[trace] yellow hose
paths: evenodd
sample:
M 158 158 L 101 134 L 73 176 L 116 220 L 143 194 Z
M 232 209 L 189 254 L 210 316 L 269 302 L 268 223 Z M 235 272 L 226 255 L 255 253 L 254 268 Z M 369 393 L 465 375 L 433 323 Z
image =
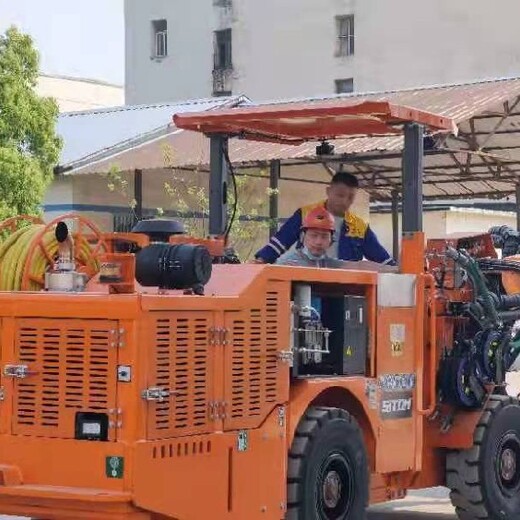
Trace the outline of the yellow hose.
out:
M 37 244 L 41 232 L 46 226 L 42 224 L 31 224 L 15 231 L 0 244 L 0 291 L 15 291 L 24 290 L 37 291 L 42 289 L 45 274 L 52 266 L 49 257 L 55 260 L 58 250 L 58 243 L 55 237 L 54 229 L 49 229 L 43 236 L 41 240 L 43 248 Z M 95 269 L 97 262 L 92 256 L 92 249 L 85 240 L 75 240 L 75 257 L 77 269 L 84 265 Z M 30 280 L 28 286 L 23 287 L 23 280 L 24 272 L 28 272 L 31 277 L 40 281 Z

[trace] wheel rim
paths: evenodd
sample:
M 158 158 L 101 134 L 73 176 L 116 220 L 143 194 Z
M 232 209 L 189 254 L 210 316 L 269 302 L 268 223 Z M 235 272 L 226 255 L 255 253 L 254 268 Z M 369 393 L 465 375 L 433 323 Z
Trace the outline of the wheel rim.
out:
M 517 494 L 520 489 L 520 439 L 517 434 L 513 432 L 508 432 L 500 440 L 497 446 L 496 455 L 496 471 L 497 481 L 503 494 L 508 495 Z
M 316 502 L 320 519 L 327 520 L 335 520 L 344 519 L 350 510 L 354 499 L 354 475 L 350 463 L 343 453 L 336 452 L 330 454 L 321 466 L 318 476 L 316 486 L 317 501 Z

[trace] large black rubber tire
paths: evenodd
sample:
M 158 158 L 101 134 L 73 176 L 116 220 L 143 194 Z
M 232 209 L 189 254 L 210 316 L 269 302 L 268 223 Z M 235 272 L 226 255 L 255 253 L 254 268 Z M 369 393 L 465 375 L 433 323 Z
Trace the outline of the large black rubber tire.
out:
M 368 503 L 369 485 L 369 471 L 367 457 L 362 433 L 355 419 L 346 412 L 337 408 L 311 407 L 299 423 L 289 454 L 288 469 L 288 507 L 286 520 L 363 520 Z M 324 485 L 324 481 L 328 482 L 327 491 Z
M 447 456 L 447 485 L 451 490 L 450 498 L 460 520 L 520 520 L 520 405 L 517 399 L 501 395 L 491 397 L 487 404 L 474 434 L 474 445 L 471 449 L 455 451 Z

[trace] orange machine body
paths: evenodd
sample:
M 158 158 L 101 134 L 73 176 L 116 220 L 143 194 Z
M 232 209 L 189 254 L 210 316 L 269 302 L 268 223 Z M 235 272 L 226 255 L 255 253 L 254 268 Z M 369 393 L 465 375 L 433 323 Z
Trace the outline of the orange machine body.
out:
M 203 296 L 187 291 L 171 291 L 140 287 L 132 277 L 136 272 L 131 253 L 116 253 L 117 237 L 101 237 L 94 232 L 92 254 L 83 261 L 85 275 L 95 271 L 91 258 L 100 262 L 101 276 L 92 279 L 83 293 L 0 292 L 0 513 L 52 520 L 257 520 L 282 520 L 287 508 L 288 451 L 295 450 L 296 429 L 310 406 L 340 407 L 354 417 L 362 430 L 370 467 L 372 503 L 403 497 L 407 489 L 445 484 L 443 448 L 469 447 L 479 414 L 460 412 L 448 430 L 437 419 L 435 376 L 438 360 L 449 331 L 449 320 L 439 313 L 432 275 L 424 270 L 424 234 L 404 235 L 399 274 L 363 271 L 253 265 L 215 265 Z M 176 127 L 216 134 L 244 135 L 249 138 L 295 144 L 358 135 L 401 134 L 403 124 L 416 122 L 436 131 L 456 131 L 454 123 L 447 118 L 384 102 L 355 104 L 345 100 L 295 108 L 291 105 L 246 108 L 175 116 Z M 293 302 L 296 286 L 303 284 L 325 299 L 363 298 L 367 326 L 366 347 L 356 372 L 345 376 L 356 351 L 348 341 L 340 346 L 344 371 L 329 375 L 294 375 L 292 360 L 295 331 Z M 41 287 L 43 281 L 27 271 L 22 289 L 32 282 Z M 211 250 L 223 254 L 225 241 L 212 239 Z M 86 440 L 97 429 L 103 430 L 103 440 Z M 147 237 L 125 237 L 143 247 Z
M 129 294 L 112 294 L 108 287 L 93 279 L 88 292 L 77 294 L 29 293 L 0 293 L 2 366 L 25 366 L 25 373 L 17 377 L 0 376 L 0 512 L 52 519 L 160 519 L 196 520 L 210 516 L 221 519 L 283 519 L 286 506 L 287 453 L 298 422 L 310 405 L 338 406 L 352 413 L 362 428 L 372 472 L 372 503 L 403 497 L 407 488 L 440 485 L 444 482 L 442 459 L 435 453 L 447 444 L 464 445 L 472 438 L 472 421 L 465 421 L 450 435 L 439 434 L 439 425 L 427 419 L 436 398 L 431 389 L 436 367 L 435 319 L 426 318 L 434 302 L 427 273 L 379 274 L 375 272 L 250 265 L 216 265 L 204 296 L 140 288 Z M 308 283 L 323 295 L 363 295 L 367 302 L 369 330 L 368 354 L 364 374 L 353 376 L 291 378 L 287 354 L 290 347 L 291 290 L 295 283 Z M 84 410 L 106 413 L 109 419 L 106 443 L 75 439 L 75 415 Z M 395 288 L 408 288 L 408 302 L 394 301 Z M 410 243 L 409 258 L 419 257 L 422 240 Z M 154 389 L 168 390 L 162 399 L 152 399 Z

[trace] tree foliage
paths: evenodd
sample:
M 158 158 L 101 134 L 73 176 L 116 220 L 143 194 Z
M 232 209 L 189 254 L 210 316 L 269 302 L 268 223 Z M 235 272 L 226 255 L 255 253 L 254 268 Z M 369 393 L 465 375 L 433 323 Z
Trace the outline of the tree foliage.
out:
M 235 203 L 234 190 L 228 189 L 228 218 L 232 218 L 233 209 L 235 208 L 234 219 L 229 234 L 229 245 L 235 249 L 242 260 L 249 259 L 258 247 L 258 241 L 262 242 L 266 240 L 270 221 L 260 216 L 265 212 L 268 201 L 266 189 L 262 189 L 260 179 L 241 175 L 235 177 L 237 195 L 236 208 Z M 209 200 L 208 189 L 204 186 L 193 184 L 193 173 L 173 170 L 171 180 L 165 183 L 164 188 L 170 199 L 170 209 L 187 216 L 182 219 L 188 234 L 197 237 L 207 237 L 209 232 Z
M 229 234 L 229 244 L 243 261 L 248 260 L 267 239 L 270 222 L 265 216 L 268 212 L 269 198 L 275 195 L 276 191 L 266 187 L 268 176 L 267 171 L 258 171 L 254 177 L 239 174 L 235 175 L 237 198 L 235 207 L 234 189 L 232 189 L 232 178 L 229 179 L 228 192 L 228 217 L 231 218 L 234 210 L 234 219 Z M 162 206 L 154 209 L 153 216 L 158 217 L 175 215 L 175 218 L 182 222 L 188 234 L 194 237 L 207 238 L 209 231 L 209 176 L 195 168 L 191 170 L 175 168 L 175 150 L 168 144 L 163 144 L 162 149 L 164 168 L 169 174 L 168 179 L 162 186 L 165 196 L 161 202 Z M 108 190 L 116 195 L 128 208 L 130 217 L 137 219 L 135 210 L 136 202 L 126 174 L 116 162 L 104 176 L 106 180 Z M 202 157 L 196 163 L 203 164 Z M 153 217 L 147 211 L 147 218 Z
M 57 164 L 61 147 L 61 141 L 57 135 L 55 128 L 58 112 L 57 103 L 52 99 L 39 97 L 35 91 L 39 70 L 39 57 L 30 37 L 11 27 L 0 38 L 0 218 L 22 214 L 39 214 L 46 189 L 53 179 L 53 168 Z
M 257 177 L 236 174 L 234 179 L 237 197 L 235 202 L 235 191 L 232 187 L 233 178 L 229 178 L 228 189 L 228 219 L 234 216 L 229 233 L 229 245 L 234 248 L 242 260 L 248 260 L 256 250 L 259 244 L 266 240 L 270 221 L 260 216 L 266 214 L 270 197 L 276 195 L 272 190 L 263 187 L 267 172 L 259 172 Z M 171 180 L 163 185 L 170 200 L 169 209 L 187 216 L 182 219 L 188 233 L 196 237 L 207 237 L 209 232 L 209 188 L 207 184 L 209 178 L 202 184 L 193 181 L 199 177 L 199 171 L 181 171 L 174 168 L 173 161 L 175 152 L 171 146 L 165 144 L 162 151 L 165 165 L 171 172 Z M 203 162 L 201 158 L 199 165 Z

